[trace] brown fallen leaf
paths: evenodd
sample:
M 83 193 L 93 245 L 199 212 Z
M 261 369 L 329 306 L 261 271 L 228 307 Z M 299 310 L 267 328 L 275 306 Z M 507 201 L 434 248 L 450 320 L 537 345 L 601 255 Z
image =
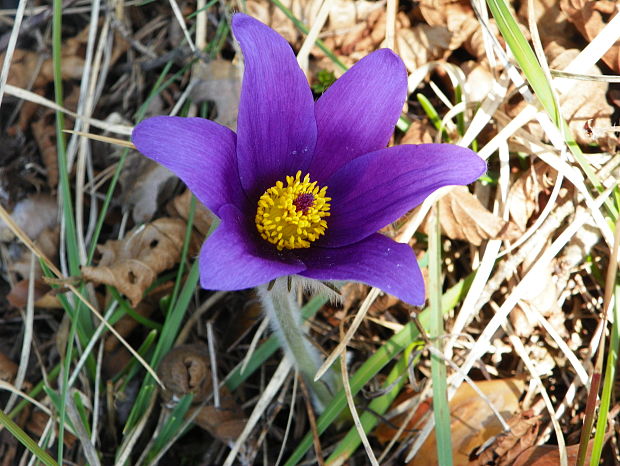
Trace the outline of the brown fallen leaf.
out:
M 410 126 L 400 142 L 401 145 L 410 144 L 417 144 L 430 143 L 434 142 L 434 139 L 437 132 L 433 126 L 430 123 L 426 117 L 422 119 L 416 119 L 412 121 Z
M 538 31 L 543 47 L 546 47 L 550 42 L 555 41 L 561 44 L 566 48 L 576 47 L 578 45 L 574 40 L 576 37 L 575 28 L 569 21 L 567 16 L 562 10 L 559 0 L 532 0 L 534 7 L 534 16 L 538 27 Z M 528 24 L 528 2 L 522 2 L 519 7 L 518 14 L 522 24 Z
M 179 261 L 186 228 L 186 223 L 179 219 L 162 218 L 143 226 L 137 227 L 130 231 L 122 241 L 111 240 L 97 247 L 102 256 L 98 266 L 86 266 L 82 268 L 82 275 L 87 280 L 114 286 L 122 293 L 126 295 L 134 308 L 143 298 L 144 292 L 154 281 L 159 273 L 171 268 Z M 191 255 L 197 250 L 198 243 L 192 240 Z
M 470 60 L 463 63 L 461 67 L 466 76 L 466 94 L 469 101 L 480 102 L 490 94 L 495 83 L 495 79 L 489 68 L 487 61 L 482 61 L 482 62 Z
M 510 418 L 507 422 L 510 427 L 510 431 L 499 435 L 493 441 L 478 457 L 472 459 L 469 466 L 484 466 L 492 464 L 498 466 L 506 466 L 511 465 L 515 458 L 522 452 L 533 445 L 537 439 L 540 422 L 540 416 L 535 415 L 531 409 L 517 414 Z
M 268 0 L 248 0 L 246 4 L 247 13 L 257 19 L 266 24 L 277 32 L 282 36 L 291 44 L 295 46 L 299 46 L 303 36 L 302 34 L 292 21 L 286 16 L 280 8 L 276 7 L 274 3 Z M 295 17 L 304 24 L 311 24 L 317 13 L 317 3 L 305 0 L 282 0 L 281 4 L 290 10 Z
M 449 34 L 450 38 L 447 49 L 452 50 L 456 50 L 480 28 L 479 24 L 474 15 L 473 11 L 469 2 L 465 0 L 422 0 L 419 5 L 420 11 L 429 26 L 438 27 L 445 27 Z
M 242 67 L 237 63 L 221 59 L 217 59 L 206 63 L 200 61 L 194 69 L 194 77 L 199 80 L 192 89 L 190 96 L 193 102 L 200 103 L 208 100 L 214 102 L 216 106 L 217 112 L 216 122 L 229 128 L 236 132 L 238 107 L 241 88 Z
M 473 389 L 469 384 L 462 384 L 450 402 L 451 425 L 454 459 L 454 465 L 468 465 L 470 453 L 488 439 L 502 431 L 501 424 L 487 404 Z M 505 419 L 518 410 L 520 397 L 525 386 L 524 381 L 514 378 L 509 378 L 476 382 L 477 386 L 487 397 Z M 422 446 L 415 458 L 408 465 L 423 466 L 437 464 L 437 453 L 435 436 L 433 432 Z M 382 424 L 375 430 L 375 434 L 380 441 L 385 443 L 391 440 L 396 433 L 396 429 L 403 421 L 404 413 L 390 420 L 390 424 Z M 403 441 L 414 435 L 419 422 L 430 408 L 430 401 L 420 404 L 417 412 L 407 426 L 407 431 L 402 437 Z M 400 396 L 395 404 L 401 403 L 405 397 Z M 414 396 L 411 391 L 408 396 Z
M 560 455 L 558 446 L 548 445 L 538 445 L 530 447 L 519 455 L 512 464 L 512 466 L 555 466 L 560 464 Z M 567 446 L 566 449 L 568 464 L 571 465 L 576 464 L 578 456 L 579 444 Z M 588 443 L 585 464 L 589 464 L 592 453 L 594 439 Z
M 190 204 L 192 196 L 191 191 L 187 190 L 180 195 L 175 197 L 167 206 L 167 212 L 172 216 L 177 216 L 187 221 L 189 217 Z M 204 236 L 206 236 L 210 229 L 215 217 L 200 201 L 196 200 L 193 226 Z
M 206 347 L 199 344 L 177 346 L 173 349 L 163 358 L 159 368 L 158 373 L 165 387 L 162 393 L 162 398 L 167 406 L 175 405 L 183 396 L 189 393 L 193 394 L 192 404 L 198 405 L 206 401 L 212 394 L 213 390 L 209 357 Z M 191 416 L 197 409 L 201 410 L 193 421 L 223 443 L 236 439 L 244 428 L 246 421 L 241 409 L 228 389 L 219 387 L 220 405 L 219 409 L 210 404 L 190 410 L 187 416 Z
M 45 230 L 57 224 L 57 202 L 55 198 L 51 196 L 42 194 L 36 194 L 23 199 L 17 203 L 11 213 L 11 217 L 15 222 L 27 235 L 31 239 L 36 239 Z M 4 222 L 0 218 L 0 241 L 7 242 L 11 241 L 14 237 L 13 233 Z
M 11 382 L 17 373 L 18 365 L 5 355 L 4 353 L 0 352 L 0 380 Z
M 458 186 L 454 188 L 438 202 L 440 224 L 445 235 L 452 239 L 464 240 L 479 247 L 483 241 L 493 239 L 503 239 L 510 240 L 520 236 L 521 232 L 513 222 L 503 220 L 487 210 L 474 195 L 470 193 L 467 187 Z M 421 231 L 426 231 L 426 221 L 421 226 Z
M 396 48 L 407 68 L 411 71 L 431 61 L 443 58 L 450 45 L 450 34 L 445 26 L 430 26 L 426 24 L 420 24 L 410 27 L 404 26 L 397 30 L 396 41 Z
M 159 164 L 135 152 L 131 152 L 119 180 L 122 188 L 121 202 L 131 207 L 132 219 L 138 224 L 150 221 L 158 210 L 161 204 L 172 197 L 174 188 L 178 185 L 178 179 L 171 171 Z
M 618 13 L 617 2 L 610 0 L 561 0 L 560 3 L 561 8 L 585 39 L 589 41 L 593 40 L 613 17 Z M 620 39 L 606 52 L 602 59 L 615 73 L 620 73 Z
M 54 309 L 58 309 L 62 308 L 62 305 L 48 284 L 40 280 L 35 280 L 34 291 L 34 297 L 35 301 L 34 306 L 38 308 Z M 6 297 L 7 301 L 14 307 L 19 308 L 25 308 L 27 304 L 28 289 L 29 285 L 29 280 L 25 279 L 15 283 Z
M 591 143 L 591 136 L 583 129 L 586 122 L 593 128 L 609 128 L 614 110 L 607 100 L 608 83 L 601 81 L 588 80 L 582 81 L 569 92 L 560 97 L 561 113 L 568 122 L 570 128 L 578 143 L 586 145 Z M 565 69 L 580 52 L 577 48 L 566 49 L 557 43 L 552 41 L 545 49 L 551 69 Z M 598 66 L 594 66 L 588 69 L 581 70 L 582 73 L 593 75 L 601 75 L 602 73 Z
M 46 169 L 47 173 L 47 183 L 50 188 L 55 189 L 58 182 L 58 164 L 56 148 L 56 119 L 55 112 L 49 108 L 41 112 L 37 112 L 38 118 L 30 124 L 31 130 L 40 152 L 42 162 Z M 63 105 L 67 108 L 74 111 L 76 110 L 80 94 L 80 90 L 79 86 L 68 86 L 69 90 L 64 100 Z M 71 125 L 72 119 L 68 118 L 67 124 Z M 24 124 L 20 117 L 20 125 Z
M 541 194 L 550 194 L 549 190 L 554 184 L 557 177 L 557 172 L 551 167 L 543 162 L 537 162 L 527 170 L 514 182 L 509 191 L 508 196 L 508 206 L 511 219 L 521 230 L 525 231 L 530 218 L 540 210 L 540 200 Z
M 47 258 L 54 261 L 57 255 L 59 236 L 59 229 L 57 219 L 57 201 L 49 195 L 34 194 L 18 202 L 11 213 L 11 217 L 15 222 L 39 248 Z M 19 274 L 18 280 L 29 276 L 31 267 L 31 252 L 20 243 L 10 249 L 10 262 L 7 268 L 13 273 Z M 12 230 L 0 219 L 0 241 L 7 242 L 13 241 L 14 235 Z M 34 266 L 35 280 L 42 276 L 39 261 L 35 259 Z M 17 290 L 17 295 L 21 294 Z
M 49 416 L 41 410 L 36 409 L 32 413 L 25 428 L 34 435 L 37 440 L 42 437 L 45 432 L 46 427 L 49 420 Z M 74 435 L 69 432 L 65 431 L 64 436 L 64 444 L 67 448 L 71 448 L 74 446 L 77 439 Z

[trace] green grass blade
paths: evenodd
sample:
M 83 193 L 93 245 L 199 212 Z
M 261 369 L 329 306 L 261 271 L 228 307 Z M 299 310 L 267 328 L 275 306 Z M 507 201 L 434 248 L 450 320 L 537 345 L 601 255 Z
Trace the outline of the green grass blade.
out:
M 37 459 L 47 466 L 58 466 L 58 464 L 47 452 L 40 448 L 38 444 L 29 436 L 11 419 L 4 412 L 0 410 L 0 424 L 4 426 L 20 443 L 35 455 Z
M 352 394 L 355 396 L 367 382 L 398 355 L 419 338 L 419 333 L 414 323 L 410 322 L 380 347 L 358 370 L 350 380 Z M 341 390 L 327 407 L 323 413 L 317 420 L 317 429 L 320 435 L 337 419 L 341 412 L 347 405 L 344 390 Z M 442 309 L 444 313 L 454 308 L 464 296 L 472 282 L 474 274 L 470 274 L 467 278 L 460 281 L 446 292 L 442 298 Z M 312 446 L 312 435 L 309 431 L 303 438 L 285 464 L 289 466 L 296 465 L 305 455 Z M 428 328 L 430 320 L 430 308 L 420 312 L 419 319 L 424 327 Z
M 591 466 L 598 465 L 600 460 L 606 436 L 609 409 L 611 404 L 618 352 L 620 344 L 620 286 L 615 286 L 615 293 L 614 317 L 611 334 L 611 338 L 609 346 L 606 368 L 599 408 L 595 434 L 590 462 Z
M 152 460 L 158 455 L 164 446 L 172 440 L 184 423 L 186 414 L 190 408 L 192 400 L 192 394 L 190 393 L 182 398 L 172 410 L 150 450 L 146 455 L 145 464 L 152 464 Z
M 162 330 L 161 336 L 158 340 L 154 353 L 150 361 L 151 366 L 156 368 L 163 357 L 171 349 L 186 311 L 189 303 L 196 289 L 199 278 L 199 274 L 198 261 L 195 261 L 191 268 L 177 301 L 172 311 L 167 314 Z M 147 406 L 149 398 L 155 386 L 155 382 L 148 374 L 136 399 L 124 428 L 124 432 L 130 431 L 136 424 L 141 415 L 143 414 Z
M 443 140 L 449 140 L 448 134 L 437 111 L 429 100 L 422 93 L 417 93 L 416 97 L 418 101 L 427 115 L 431 123 L 432 123 L 436 130 L 441 132 Z
M 365 433 L 368 434 L 373 430 L 380 420 L 380 416 L 384 414 L 392 404 L 406 383 L 407 379 L 406 375 L 412 351 L 417 345 L 412 343 L 399 358 L 382 385 L 383 390 L 391 387 L 390 391 L 372 401 L 368 406 L 368 410 L 360 416 L 360 421 Z M 356 428 L 351 428 L 347 434 L 340 442 L 334 451 L 329 457 L 326 462 L 327 466 L 334 463 L 343 464 L 357 449 L 361 444 L 361 439 Z
M 437 456 L 439 464 L 443 466 L 448 466 L 453 464 L 451 433 L 451 423 L 447 392 L 446 368 L 445 361 L 437 354 L 432 353 L 431 358 L 431 369 L 433 396 L 433 410 L 435 425 Z M 429 335 L 435 348 L 442 354 L 443 340 L 443 313 L 441 307 L 442 292 L 441 255 L 441 244 L 440 227 L 437 206 L 432 211 L 429 238 L 429 296 L 431 317 L 430 322 Z
M 504 0 L 487 0 L 487 3 L 496 21 L 498 27 L 505 40 L 535 93 L 538 99 L 549 115 L 554 123 L 560 128 L 562 119 L 554 98 L 552 88 L 543 71 L 532 48 L 523 34 L 508 5 Z
M 580 148 L 574 139 L 567 124 L 561 116 L 552 92 L 552 88 L 529 43 L 521 31 L 505 0 L 486 0 L 496 22 L 497 26 L 538 99 L 542 106 L 564 137 L 566 144 L 592 185 L 600 192 L 605 190 L 599 178 L 594 172 Z M 618 211 L 609 198 L 605 204 L 615 221 L 618 216 Z

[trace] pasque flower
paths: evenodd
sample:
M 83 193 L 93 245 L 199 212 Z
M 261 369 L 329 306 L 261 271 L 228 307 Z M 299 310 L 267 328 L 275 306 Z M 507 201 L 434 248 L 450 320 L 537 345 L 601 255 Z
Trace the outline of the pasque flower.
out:
M 208 289 L 235 290 L 261 285 L 281 276 L 296 275 L 319 280 L 353 280 L 376 286 L 416 306 L 424 302 L 423 279 L 412 249 L 376 232 L 420 203 L 433 191 L 445 185 L 461 185 L 473 182 L 487 169 L 484 161 L 468 149 L 446 144 L 387 146 L 407 96 L 407 75 L 401 59 L 388 49 L 379 50 L 362 59 L 333 84 L 316 102 L 290 45 L 273 30 L 245 14 L 235 14 L 231 25 L 246 60 L 236 133 L 207 119 L 160 116 L 146 119 L 135 127 L 131 139 L 140 152 L 170 169 L 184 181 L 197 198 L 222 220 L 203 246 L 199 258 L 201 286 Z

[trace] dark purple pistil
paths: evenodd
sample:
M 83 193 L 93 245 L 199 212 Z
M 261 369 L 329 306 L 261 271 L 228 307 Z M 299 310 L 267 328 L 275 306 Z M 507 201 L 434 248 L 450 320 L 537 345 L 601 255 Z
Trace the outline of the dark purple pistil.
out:
M 310 193 L 305 193 L 299 195 L 293 202 L 296 208 L 296 211 L 302 211 L 304 215 L 307 214 L 309 208 L 313 206 L 314 202 L 314 195 Z

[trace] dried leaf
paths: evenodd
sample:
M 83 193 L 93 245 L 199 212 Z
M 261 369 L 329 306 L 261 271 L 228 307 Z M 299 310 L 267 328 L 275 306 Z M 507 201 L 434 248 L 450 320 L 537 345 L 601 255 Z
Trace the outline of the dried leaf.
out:
M 158 370 L 159 375 L 166 389 L 162 394 L 165 403 L 176 403 L 187 394 L 193 394 L 193 403 L 201 403 L 212 393 L 212 389 L 209 356 L 206 348 L 201 345 L 183 345 L 174 348 L 163 358 Z
M 11 217 L 15 222 L 27 235 L 30 239 L 37 239 L 43 231 L 57 225 L 57 201 L 52 196 L 35 194 L 18 202 L 11 213 Z M 13 233 L 4 222 L 0 218 L 0 241 L 6 242 L 11 241 L 14 237 Z
M 607 93 L 609 86 L 607 82 L 591 80 L 587 81 L 580 81 L 578 86 L 560 97 L 561 112 L 565 119 L 569 122 L 569 126 L 579 144 L 590 144 L 592 137 L 584 130 L 584 126 L 587 122 L 592 128 L 609 128 L 611 124 L 611 117 L 613 113 L 613 107 L 607 103 Z M 544 49 L 549 61 L 550 68 L 563 70 L 581 52 L 577 49 L 566 49 L 553 41 Z M 581 72 L 593 75 L 602 75 L 601 71 L 596 65 Z
M 540 210 L 539 202 L 541 194 L 547 192 L 547 194 L 557 178 L 557 172 L 548 165 L 542 162 L 537 162 L 531 166 L 529 170 L 525 171 L 513 184 L 510 189 L 508 195 L 508 204 L 511 220 L 523 231 L 526 229 L 528 222 L 532 215 Z
M 4 353 L 0 352 L 0 380 L 11 382 L 16 375 L 18 369 L 18 365 L 5 355 Z
M 570 48 L 578 46 L 572 38 L 576 36 L 574 27 L 569 21 L 567 15 L 561 10 L 560 0 L 533 0 L 534 8 L 534 16 L 538 26 L 538 32 L 543 46 L 547 46 L 550 42 L 555 41 L 561 44 L 566 48 Z M 528 2 L 522 2 L 518 12 L 523 24 L 527 24 L 528 20 Z
M 181 219 L 162 218 L 142 227 L 135 228 L 121 241 L 111 240 L 97 247 L 102 256 L 98 266 L 86 266 L 81 269 L 84 279 L 113 286 L 126 295 L 134 307 L 142 300 L 144 292 L 153 282 L 159 273 L 171 268 L 179 261 L 185 233 L 186 225 Z
M 488 66 L 488 62 L 468 61 L 462 64 L 461 68 L 466 75 L 466 94 L 469 100 L 480 102 L 488 96 L 492 91 L 495 79 Z
M 503 220 L 487 210 L 474 195 L 470 193 L 466 187 L 459 186 L 454 188 L 439 201 L 439 218 L 443 232 L 451 239 L 465 240 L 474 245 L 479 246 L 483 241 L 491 239 L 504 239 L 509 240 L 518 237 L 521 233 L 516 225 L 511 222 Z M 426 223 L 421 228 L 425 231 Z
M 47 284 L 40 280 L 35 280 L 34 290 L 35 308 L 59 309 L 63 307 L 55 294 Z M 7 296 L 7 300 L 13 307 L 20 308 L 24 308 L 27 304 L 28 289 L 29 285 L 29 280 L 21 280 L 15 283 Z
M 266 24 L 280 34 L 290 43 L 298 46 L 303 36 L 290 19 L 278 8 L 269 0 L 248 0 L 246 4 L 247 13 L 257 19 Z M 314 2 L 306 0 L 284 0 L 280 2 L 292 12 L 294 16 L 304 24 L 311 24 L 317 13 L 318 5 Z
M 592 41 L 613 17 L 618 13 L 616 1 L 608 0 L 560 0 L 560 7 L 586 40 Z M 615 73 L 620 73 L 620 39 L 606 52 L 602 59 Z
M 492 444 L 487 447 L 479 456 L 470 462 L 470 466 L 483 466 L 491 464 L 499 466 L 506 466 L 511 465 L 515 458 L 522 452 L 534 444 L 538 436 L 538 432 L 540 424 L 540 416 L 535 416 L 531 410 L 516 414 L 511 418 L 507 422 L 510 427 L 510 431 L 497 436 Z
M 499 421 L 487 404 L 473 389 L 469 384 L 462 384 L 450 402 L 452 440 L 455 465 L 467 465 L 472 451 L 494 435 L 498 434 L 502 429 Z M 518 410 L 518 401 L 523 391 L 525 385 L 524 381 L 512 378 L 476 382 L 478 387 L 501 414 L 506 417 Z M 437 453 L 435 436 L 433 432 L 422 446 L 415 458 L 410 462 L 409 466 L 437 464 Z M 377 430 L 378 437 L 384 441 L 389 441 L 395 433 L 394 429 L 383 424 Z M 421 416 L 414 416 L 414 420 L 407 427 L 414 430 Z M 398 418 L 391 420 L 392 425 L 400 425 Z M 429 409 L 427 404 L 422 410 Z M 378 431 L 383 428 L 380 437 Z M 401 420 L 405 415 L 399 415 Z M 405 437 L 412 435 L 407 433 Z
M 34 438 L 39 438 L 43 436 L 46 427 L 49 420 L 49 416 L 45 413 L 37 409 L 32 414 L 25 428 L 36 437 Z M 71 448 L 74 446 L 77 439 L 74 435 L 69 432 L 65 431 L 64 436 L 64 444 L 67 448 Z
M 560 464 L 560 455 L 558 446 L 548 445 L 537 445 L 529 448 L 520 454 L 512 464 L 512 466 L 555 466 Z M 579 444 L 567 446 L 566 449 L 568 464 L 571 465 L 576 464 L 578 456 Z M 594 443 L 594 438 L 588 442 L 585 464 L 589 464 Z M 606 439 L 610 438 L 608 434 Z
M 241 86 L 242 68 L 239 64 L 227 60 L 217 59 L 207 63 L 201 62 L 194 69 L 194 77 L 199 80 L 192 89 L 190 97 L 194 102 L 199 103 L 205 101 L 212 101 L 216 104 L 217 113 L 216 122 L 231 129 L 236 132 L 238 107 L 240 96 Z
M 437 132 L 435 129 L 430 123 L 427 118 L 422 119 L 417 119 L 412 121 L 410 126 L 400 142 L 400 144 L 421 144 L 434 142 L 434 139 Z
M 135 223 L 143 223 L 151 220 L 159 208 L 161 202 L 170 199 L 179 179 L 169 170 L 161 165 L 133 151 L 127 159 L 126 165 L 120 178 L 122 189 L 121 201 L 132 208 L 132 217 Z
M 475 31 L 479 29 L 479 23 L 475 18 L 469 2 L 462 0 L 422 0 L 420 3 L 420 11 L 429 26 L 438 27 L 445 27 L 450 37 L 449 41 L 446 48 L 449 50 L 455 50 L 471 37 Z
M 243 413 L 230 393 L 224 386 L 220 391 L 220 407 L 210 406 L 205 406 L 201 408 L 199 413 L 194 420 L 197 425 L 206 430 L 214 437 L 223 442 L 234 440 L 241 434 L 246 424 L 246 420 Z
M 204 236 L 206 236 L 210 229 L 215 217 L 200 201 L 196 201 L 195 205 L 194 220 L 193 226 Z M 192 194 L 188 189 L 184 193 L 176 197 L 168 204 L 167 209 L 168 213 L 172 216 L 177 216 L 183 218 L 184 220 L 188 220 Z
M 398 30 L 396 37 L 396 46 L 399 54 L 409 70 L 413 70 L 431 61 L 442 58 L 450 43 L 450 32 L 443 26 L 434 27 L 425 24 L 421 24 L 410 28 L 405 28 Z
M 167 405 L 172 405 L 179 401 L 186 394 L 193 394 L 192 404 L 199 404 L 207 400 L 213 392 L 209 356 L 207 350 L 203 345 L 194 344 L 179 346 L 170 351 L 162 360 L 158 373 L 166 388 L 162 393 L 162 397 Z M 199 407 L 200 411 L 193 422 L 206 430 L 221 441 L 225 442 L 233 440 L 239 436 L 245 425 L 245 418 L 241 409 L 237 404 L 232 395 L 225 387 L 220 387 L 219 391 L 220 399 L 220 408 L 210 405 Z M 187 414 L 192 416 L 192 410 Z
M 51 188 L 55 188 L 58 183 L 58 169 L 56 157 L 56 131 L 53 114 L 49 112 L 41 118 L 31 123 L 32 134 L 39 148 L 42 160 L 47 170 L 47 176 L 48 184 Z

